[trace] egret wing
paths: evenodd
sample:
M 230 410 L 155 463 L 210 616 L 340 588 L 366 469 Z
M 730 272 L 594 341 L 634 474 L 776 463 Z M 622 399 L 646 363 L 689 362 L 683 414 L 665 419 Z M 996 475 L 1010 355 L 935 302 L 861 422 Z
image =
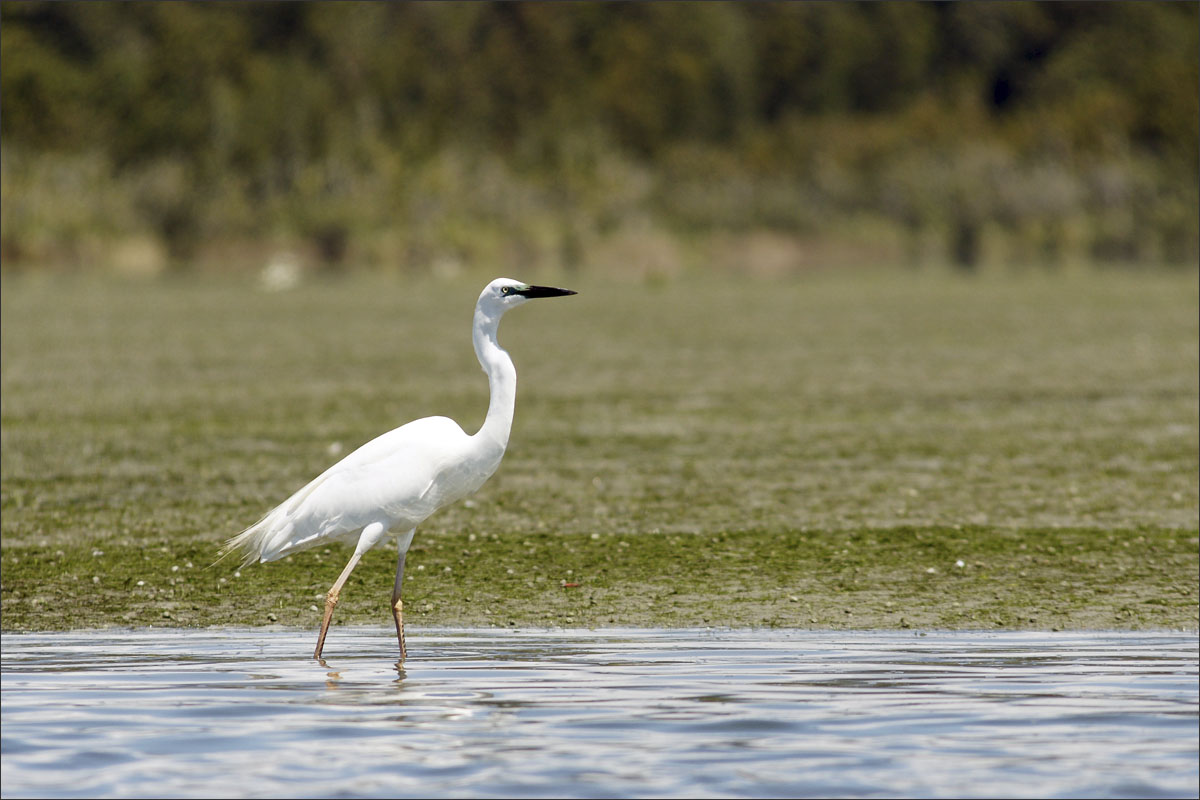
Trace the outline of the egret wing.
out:
M 429 488 L 446 458 L 461 449 L 467 436 L 456 423 L 446 417 L 431 417 L 412 422 L 379 436 L 358 448 L 303 487 L 245 531 L 227 542 L 222 555 L 240 549 L 245 551 L 247 563 L 257 560 L 269 561 L 328 540 L 346 538 L 370 522 L 382 521 L 390 525 L 421 509 L 418 500 Z M 380 520 L 381 508 L 391 519 Z

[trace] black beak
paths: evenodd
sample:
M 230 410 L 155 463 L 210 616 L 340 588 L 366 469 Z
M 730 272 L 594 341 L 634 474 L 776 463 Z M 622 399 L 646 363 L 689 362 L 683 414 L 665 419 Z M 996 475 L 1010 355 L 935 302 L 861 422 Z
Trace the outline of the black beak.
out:
M 532 285 L 522 289 L 515 289 L 513 293 L 529 298 L 535 298 L 565 296 L 577 294 L 572 290 L 552 287 Z

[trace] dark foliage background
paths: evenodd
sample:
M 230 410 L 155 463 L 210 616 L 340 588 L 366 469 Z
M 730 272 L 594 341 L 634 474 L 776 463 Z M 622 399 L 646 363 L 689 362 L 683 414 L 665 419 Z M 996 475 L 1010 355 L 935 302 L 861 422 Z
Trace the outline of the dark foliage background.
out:
M 4 2 L 0 38 L 4 266 L 117 269 L 129 272 L 254 267 L 282 248 L 323 269 L 461 270 L 466 265 L 521 265 L 531 272 L 582 269 L 669 275 L 694 268 L 775 274 L 814 265 L 869 262 L 1050 265 L 1065 263 L 1196 264 L 1198 256 L 1198 6 L 1194 3 L 372 3 Z

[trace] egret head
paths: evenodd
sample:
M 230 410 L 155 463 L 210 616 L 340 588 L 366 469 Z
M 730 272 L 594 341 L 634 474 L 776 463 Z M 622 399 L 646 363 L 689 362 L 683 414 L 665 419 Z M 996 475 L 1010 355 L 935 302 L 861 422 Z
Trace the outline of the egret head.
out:
M 573 290 L 534 285 L 507 278 L 500 278 L 493 281 L 485 287 L 479 298 L 478 304 L 480 309 L 484 311 L 491 317 L 534 298 L 566 296 L 576 294 Z

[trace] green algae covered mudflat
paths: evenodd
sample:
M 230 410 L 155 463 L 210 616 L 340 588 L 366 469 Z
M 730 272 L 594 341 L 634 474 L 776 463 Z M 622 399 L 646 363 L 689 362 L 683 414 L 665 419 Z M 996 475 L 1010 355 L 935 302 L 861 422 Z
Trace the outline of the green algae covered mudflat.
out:
M 650 285 L 553 277 L 581 293 L 569 303 L 529 306 L 507 316 L 499 334 L 517 364 L 520 385 L 510 449 L 497 474 L 472 500 L 441 512 L 420 529 L 408 560 L 406 615 L 415 625 L 764 626 L 827 628 L 1195 628 L 1197 624 L 1198 291 L 1195 271 L 959 277 L 931 272 L 811 275 L 788 281 L 680 280 Z M 62 629 L 111 625 L 318 624 L 320 599 L 349 556 L 348 547 L 321 547 L 266 566 L 211 565 L 219 545 L 353 447 L 412 418 L 444 413 L 474 431 L 487 409 L 487 387 L 468 340 L 471 306 L 486 279 L 443 282 L 361 277 L 268 294 L 246 279 L 190 278 L 150 283 L 13 275 L 2 282 L 2 629 Z M 394 555 L 381 548 L 364 560 L 343 592 L 338 621 L 387 624 Z

